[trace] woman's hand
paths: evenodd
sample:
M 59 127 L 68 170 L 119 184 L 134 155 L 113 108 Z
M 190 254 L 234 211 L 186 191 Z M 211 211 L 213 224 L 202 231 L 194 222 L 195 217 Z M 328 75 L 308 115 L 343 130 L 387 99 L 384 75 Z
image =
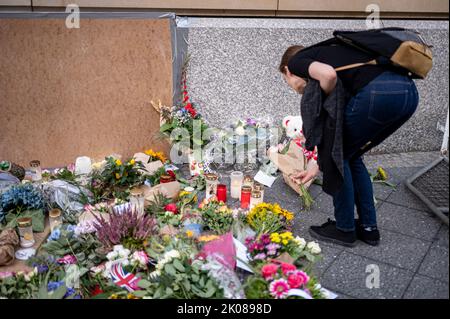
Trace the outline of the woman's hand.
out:
M 299 171 L 299 172 L 292 175 L 291 174 L 291 179 L 293 179 L 297 184 L 301 184 L 305 185 L 306 184 L 315 178 L 319 173 L 319 168 L 318 164 L 314 162 L 315 163 L 309 163 L 308 166 L 307 170 L 303 171 Z
M 336 85 L 337 81 L 337 74 L 333 67 L 327 64 L 319 62 L 314 62 L 310 64 L 308 71 L 311 77 L 316 80 L 320 82 L 320 85 L 322 89 L 327 95 L 331 93 L 334 89 Z

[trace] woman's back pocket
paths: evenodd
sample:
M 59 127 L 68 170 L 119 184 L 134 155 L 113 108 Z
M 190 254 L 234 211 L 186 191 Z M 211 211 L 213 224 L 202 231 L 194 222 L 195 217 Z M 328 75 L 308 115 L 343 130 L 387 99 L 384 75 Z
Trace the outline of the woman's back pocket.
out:
M 369 120 L 377 124 L 383 125 L 391 123 L 401 118 L 406 110 L 408 101 L 408 89 L 400 90 L 390 91 L 386 90 L 382 91 L 371 90 L 370 103 L 368 116 Z

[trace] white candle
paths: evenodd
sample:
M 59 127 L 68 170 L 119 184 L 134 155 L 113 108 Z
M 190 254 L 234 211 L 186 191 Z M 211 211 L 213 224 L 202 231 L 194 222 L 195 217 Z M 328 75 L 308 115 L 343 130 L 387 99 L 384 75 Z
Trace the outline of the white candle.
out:
M 230 176 L 231 179 L 230 188 L 231 197 L 235 199 L 240 199 L 241 194 L 241 190 L 243 181 L 243 173 L 241 172 L 232 172 Z

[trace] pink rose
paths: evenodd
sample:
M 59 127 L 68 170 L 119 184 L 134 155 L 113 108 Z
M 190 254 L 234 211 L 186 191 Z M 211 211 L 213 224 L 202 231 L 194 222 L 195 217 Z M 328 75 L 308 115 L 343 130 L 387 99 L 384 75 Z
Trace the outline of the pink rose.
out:
M 288 263 L 283 263 L 281 266 L 283 274 L 286 275 L 290 274 L 289 273 L 297 270 L 296 266 Z
M 262 276 L 263 276 L 265 280 L 270 280 L 274 279 L 275 274 L 278 272 L 278 266 L 274 264 L 268 264 L 264 266 L 263 266 L 261 270 Z
M 305 272 L 301 271 L 295 271 L 288 276 L 288 283 L 291 288 L 291 289 L 295 289 L 307 284 L 308 283 L 310 278 L 309 277 Z
M 73 255 L 67 255 L 63 257 L 58 259 L 57 262 L 60 264 L 65 264 L 67 265 L 72 264 L 76 264 L 77 262 L 77 260 L 75 256 Z

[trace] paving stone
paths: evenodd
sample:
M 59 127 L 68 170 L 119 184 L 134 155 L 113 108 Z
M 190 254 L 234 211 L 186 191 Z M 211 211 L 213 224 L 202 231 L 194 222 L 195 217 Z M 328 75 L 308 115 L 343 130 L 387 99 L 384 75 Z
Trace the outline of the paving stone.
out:
M 297 235 L 304 238 L 308 241 L 315 241 L 319 243 L 321 247 L 326 246 L 333 248 L 339 251 L 343 251 L 343 246 L 338 245 L 317 240 L 310 235 L 309 230 L 310 226 L 316 226 L 325 223 L 330 216 L 321 212 L 316 210 L 306 212 L 302 212 L 297 215 L 294 222 L 293 231 L 294 235 Z
M 443 248 L 433 244 L 425 258 L 422 263 L 419 270 L 419 274 L 423 275 L 443 281 L 448 282 L 449 280 L 449 253 L 448 248 Z
M 322 250 L 323 258 L 315 264 L 314 268 L 314 272 L 319 278 L 336 259 L 340 254 L 342 252 L 342 248 L 332 247 L 324 245 L 320 245 Z
M 326 193 L 322 192 L 315 200 L 315 208 L 316 208 L 320 211 L 327 214 L 332 214 L 334 210 L 333 201 L 332 197 Z
M 330 290 L 335 289 L 346 295 L 353 296 L 360 298 L 367 298 L 372 299 L 377 298 L 388 299 L 398 299 L 402 297 L 407 287 L 413 276 L 413 273 L 402 269 L 381 263 L 374 262 L 373 260 L 344 251 L 328 269 L 322 277 L 322 285 Z M 380 283 L 380 287 L 370 289 L 365 285 L 369 275 L 373 275 L 373 272 L 366 272 L 367 266 L 375 264 L 379 267 Z
M 444 283 L 438 280 L 419 275 L 416 275 L 413 279 L 404 296 L 405 299 L 449 299 L 449 288 L 448 283 Z
M 430 215 L 425 212 L 407 208 L 408 207 L 399 206 L 389 203 L 383 203 L 377 213 L 378 221 L 378 226 L 382 229 L 390 230 L 424 240 L 432 241 L 441 227 L 441 223 L 436 218 L 430 217 Z
M 424 257 L 427 253 L 431 243 L 407 236 L 396 233 L 386 230 L 381 230 L 381 241 L 379 246 L 374 247 L 359 241 L 357 246 L 352 248 L 346 247 L 345 250 L 353 253 L 359 255 L 383 262 L 401 268 L 413 271 L 416 271 L 419 267 Z
M 425 212 L 430 212 L 430 209 L 414 194 L 409 190 L 403 181 L 391 194 L 386 200 L 388 202 L 404 206 L 418 210 L 427 211 Z
M 438 246 L 449 248 L 449 229 L 447 225 L 442 225 L 441 228 L 435 238 L 436 239 L 435 241 Z

